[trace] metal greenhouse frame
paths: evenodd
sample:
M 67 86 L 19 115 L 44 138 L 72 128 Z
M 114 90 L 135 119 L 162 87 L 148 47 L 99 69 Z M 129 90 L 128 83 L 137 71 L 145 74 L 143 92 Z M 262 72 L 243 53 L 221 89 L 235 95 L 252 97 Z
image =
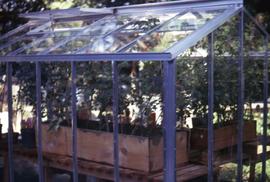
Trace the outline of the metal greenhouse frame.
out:
M 64 10 L 56 10 L 31 13 L 20 15 L 24 18 L 29 19 L 27 23 L 15 29 L 0 37 L 0 62 L 6 63 L 8 96 L 8 119 L 9 123 L 8 134 L 9 181 L 14 182 L 13 149 L 13 130 L 12 121 L 13 115 L 12 106 L 13 102 L 12 95 L 12 65 L 16 62 L 30 62 L 35 63 L 36 79 L 36 111 L 37 121 L 39 181 L 44 182 L 42 148 L 41 117 L 41 62 L 67 62 L 71 63 L 72 79 L 72 143 L 73 181 L 78 182 L 77 140 L 76 93 L 76 62 L 105 61 L 110 61 L 112 65 L 113 91 L 113 113 L 114 165 L 114 181 L 120 181 L 119 167 L 118 126 L 118 102 L 119 98 L 118 83 L 118 71 L 117 62 L 122 61 L 158 61 L 163 63 L 164 123 L 164 181 L 169 182 L 176 181 L 175 169 L 176 151 L 176 93 L 176 59 L 180 57 L 182 53 L 204 38 L 208 36 L 208 60 L 207 64 L 208 74 L 208 182 L 213 181 L 213 116 L 214 94 L 214 44 L 215 38 L 213 32 L 234 16 L 240 16 L 238 30 L 239 34 L 238 77 L 238 114 L 237 167 L 237 181 L 242 181 L 243 157 L 243 121 L 244 99 L 244 50 L 244 16 L 250 17 L 264 37 L 265 53 L 256 56 L 264 59 L 264 78 L 263 83 L 264 87 L 263 132 L 263 144 L 262 181 L 266 181 L 266 148 L 267 144 L 268 84 L 268 34 L 244 8 L 242 0 L 222 0 L 218 1 L 196 0 L 182 0 L 178 1 L 157 3 L 97 9 L 89 8 L 76 8 Z M 188 33 L 180 38 L 176 38 L 163 50 L 137 50 L 133 48 L 153 34 L 162 31 L 169 32 L 170 26 L 174 21 L 188 12 L 198 12 L 198 20 Z M 136 20 L 136 16 L 154 16 L 160 19 L 161 23 L 148 28 L 135 35 L 134 30 L 128 30 Z M 54 29 L 53 23 L 63 23 L 76 20 L 89 21 L 84 27 Z M 89 37 L 89 41 L 73 50 L 65 50 L 66 45 L 84 37 Z M 134 33 L 134 37 L 126 41 L 116 38 L 124 30 Z M 60 36 L 59 40 L 54 41 L 52 45 L 41 46 L 48 38 Z M 109 26 L 106 21 L 121 22 L 106 30 L 98 32 Z M 106 47 L 106 44 L 110 44 L 108 37 L 115 37 L 112 44 Z M 69 33 L 68 37 L 61 37 L 61 33 Z M 101 43 L 96 47 L 97 40 Z

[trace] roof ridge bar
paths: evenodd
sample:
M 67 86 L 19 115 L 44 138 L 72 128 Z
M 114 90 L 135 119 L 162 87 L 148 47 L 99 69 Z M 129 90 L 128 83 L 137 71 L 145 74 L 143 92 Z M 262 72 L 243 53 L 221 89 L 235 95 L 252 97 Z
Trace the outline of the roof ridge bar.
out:
M 245 7 L 243 9 L 245 14 L 247 15 L 250 20 L 251 18 L 251 20 L 256 26 L 265 36 L 269 36 L 268 32 L 267 32 L 263 26 L 251 15 Z
M 229 8 L 221 14 L 211 20 L 203 25 L 203 26 L 183 39 L 175 43 L 169 48 L 164 52 L 169 52 L 171 53 L 173 58 L 175 58 L 179 55 L 184 51 L 193 46 L 200 40 L 205 37 L 210 33 L 223 24 L 229 19 L 233 16 L 237 14 L 241 10 L 242 6 L 235 6 L 231 8 Z
M 104 20 L 110 17 L 113 17 L 111 16 L 106 16 L 92 23 L 88 26 L 83 29 L 83 30 L 79 32 L 75 35 L 60 41 L 61 42 L 56 43 L 54 46 L 47 49 L 37 54 L 38 55 L 45 55 L 61 46 L 69 42 L 70 41 L 71 41 L 82 35 L 83 33 L 88 32 L 91 28 L 92 27 Z
M 183 10 L 185 11 L 182 11 L 176 15 L 160 24 L 147 31 L 147 32 L 133 40 L 127 44 L 123 46 L 116 50 L 116 52 L 123 52 L 130 48 L 131 47 L 135 44 L 137 43 L 137 41 L 141 39 L 155 31 L 163 26 L 168 24 L 173 20 L 183 15 L 189 11 L 187 10 Z
M 184 0 L 179 1 L 164 2 L 156 3 L 150 3 L 133 5 L 125 6 L 114 7 L 115 11 L 119 14 L 144 12 L 151 11 L 149 12 L 158 11 L 163 11 L 167 9 L 169 10 L 178 6 L 179 9 L 196 8 L 212 7 L 217 6 L 226 6 L 243 4 L 243 0 L 222 0 L 216 1 L 218 0 L 195 0 L 197 1 L 191 0 Z
M 38 12 L 33 12 L 20 14 L 20 17 L 27 18 L 45 19 L 49 19 L 53 15 L 55 19 L 60 18 L 66 18 L 74 16 L 78 16 L 82 14 L 89 15 L 101 15 L 106 14 L 108 15 L 113 14 L 113 9 L 111 8 L 90 8 L 77 7 L 73 8 L 63 9 L 47 10 Z M 62 12 L 62 17 L 61 15 Z M 58 15 L 59 17 L 56 16 Z
M 98 36 L 99 38 L 103 39 L 120 30 L 127 26 L 128 26 L 132 23 L 136 21 L 132 20 L 126 24 L 123 25 L 109 32 L 104 35 Z M 83 53 L 83 51 L 87 50 L 91 45 L 93 43 L 90 43 L 76 51 L 73 53 L 79 53 L 77 54 L 82 53 Z
M 19 17 L 26 18 L 35 16 L 42 15 L 46 14 L 53 15 L 60 12 L 64 12 L 68 13 L 66 12 L 73 13 L 71 12 L 76 12 L 80 9 L 77 7 L 73 8 L 63 9 L 58 10 L 60 9 L 51 10 L 47 10 L 36 12 L 23 13 L 19 15 Z M 46 18 L 37 18 L 40 19 L 48 19 Z

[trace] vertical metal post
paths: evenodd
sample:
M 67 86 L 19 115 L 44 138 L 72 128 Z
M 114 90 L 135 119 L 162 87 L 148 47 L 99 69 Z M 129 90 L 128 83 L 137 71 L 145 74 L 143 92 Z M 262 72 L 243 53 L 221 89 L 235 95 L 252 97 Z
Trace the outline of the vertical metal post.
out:
M 76 93 L 76 63 L 72 61 L 71 64 L 71 84 L 72 104 L 71 102 L 72 111 L 71 115 L 72 121 L 72 158 L 73 178 L 73 182 L 77 182 L 78 180 L 78 170 L 77 151 L 77 111 L 76 104 L 77 100 Z
M 12 89 L 12 63 L 6 63 L 6 68 L 7 82 L 8 100 L 8 156 L 9 174 L 9 182 L 13 182 L 14 180 L 14 175 L 13 156 L 13 108 Z
M 172 182 L 176 181 L 176 172 L 175 174 L 176 168 L 176 70 L 176 60 L 174 60 L 167 62 L 167 61 L 163 63 L 164 65 L 163 70 L 164 78 L 163 82 L 164 104 L 164 118 L 163 123 L 164 131 L 163 129 L 164 143 L 164 176 L 165 182 Z
M 119 128 L 118 123 L 118 116 L 119 110 L 118 112 L 119 106 L 119 87 L 118 70 L 118 66 L 116 61 L 112 61 L 112 70 L 113 88 L 113 94 L 112 98 L 113 102 L 113 135 L 114 159 L 114 180 L 115 182 L 119 182 L 120 177 L 119 170 L 119 148 L 118 140 L 119 131 L 118 133 Z
M 41 67 L 40 62 L 36 62 L 36 100 L 36 114 L 37 130 L 37 134 L 38 138 L 37 145 L 38 163 L 39 181 L 39 182 L 43 182 L 44 180 L 43 162 L 42 145 L 42 130 L 41 126 L 42 122 L 41 117 Z
M 238 70 L 238 102 L 237 115 L 238 119 L 237 132 L 237 181 L 240 182 L 242 181 L 243 160 L 243 121 L 244 101 L 244 63 L 243 54 L 244 32 L 244 13 L 243 8 L 240 13 L 239 30 L 239 51 Z
M 208 182 L 212 182 L 213 180 L 213 147 L 214 143 L 213 136 L 213 117 L 214 97 L 214 55 L 213 44 L 214 34 L 212 33 L 208 35 L 208 60 L 207 64 L 208 74 L 208 117 Z
M 263 81 L 264 87 L 263 91 L 264 95 L 263 101 L 264 105 L 263 112 L 263 138 L 262 142 L 263 146 L 262 159 L 262 172 L 261 181 L 266 181 L 266 161 L 267 159 L 266 155 L 267 149 L 267 127 L 268 109 L 268 36 L 266 36 L 264 40 L 265 51 L 264 64 L 264 77 Z

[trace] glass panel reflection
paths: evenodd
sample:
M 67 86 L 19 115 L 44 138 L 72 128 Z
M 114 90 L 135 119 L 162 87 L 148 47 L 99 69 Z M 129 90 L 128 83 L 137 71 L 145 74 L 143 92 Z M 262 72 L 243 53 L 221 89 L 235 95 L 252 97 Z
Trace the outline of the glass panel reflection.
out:
M 17 53 L 19 54 L 76 54 L 99 53 L 105 53 L 122 52 L 127 50 L 127 52 L 162 52 L 170 47 L 175 43 L 186 37 L 193 32 L 201 27 L 208 21 L 212 19 L 216 16 L 224 12 L 224 8 L 217 10 L 211 10 L 197 11 L 193 10 L 187 11 L 182 10 L 181 14 L 173 13 L 167 13 L 151 15 L 131 15 L 108 16 L 93 22 L 90 20 L 78 20 L 66 22 L 55 22 L 51 25 L 45 26 L 38 31 L 30 34 L 25 34 L 31 39 L 23 40 L 16 40 L 15 44 L 1 50 L 1 54 L 6 54 L 19 48 L 24 48 Z M 44 38 L 47 34 L 48 36 Z
M 159 28 L 159 29 L 137 41 L 135 45 L 130 48 L 127 52 L 162 52 L 169 48 L 170 47 L 175 43 L 186 37 L 196 30 L 203 26 L 208 21 L 212 19 L 223 12 L 224 12 L 224 9 L 220 10 L 198 11 L 189 11 Z
M 33 41 L 31 47 L 27 48 L 19 54 L 37 54 L 48 49 L 49 48 L 53 46 L 58 42 L 67 38 L 73 37 L 72 36 L 76 33 L 72 32 L 59 32 L 57 33 L 49 33 L 48 36 L 43 39 L 42 40 L 42 41 L 35 43 L 35 41 Z
M 134 16 L 130 17 L 130 20 L 120 29 L 108 35 L 95 38 L 95 41 L 94 41 L 82 48 L 76 51 L 78 52 L 75 53 L 100 53 L 104 52 L 106 53 L 117 52 L 127 45 L 127 44 L 131 42 L 140 36 L 144 35 L 146 32 L 150 30 L 176 15 L 175 13 L 170 13 L 166 14 L 165 14 L 153 16 L 149 15 L 150 16 Z M 123 18 L 121 17 L 116 17 L 119 18 Z
M 19 30 L 18 31 L 14 31 L 17 29 L 11 30 L 16 32 L 14 33 L 13 34 L 9 36 L 4 38 L 0 38 L 0 45 L 4 45 L 4 44 L 8 43 L 17 39 L 21 39 L 21 38 L 26 35 L 25 34 L 31 30 L 35 29 L 36 28 L 42 24 L 45 22 L 29 22 L 23 25 L 20 26 L 24 28 L 22 28 L 18 27 Z
M 11 43 L 12 44 L 7 43 L 5 47 L 6 48 L 0 49 L 0 55 L 3 56 L 8 54 L 22 47 L 26 46 L 32 42 L 32 41 L 41 37 L 42 36 L 28 36 L 24 37 L 16 39 L 17 40 Z

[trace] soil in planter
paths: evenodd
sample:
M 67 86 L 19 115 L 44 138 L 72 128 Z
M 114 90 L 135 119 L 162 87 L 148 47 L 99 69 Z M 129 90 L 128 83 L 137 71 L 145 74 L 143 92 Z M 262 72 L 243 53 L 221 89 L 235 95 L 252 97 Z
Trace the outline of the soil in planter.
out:
M 205 120 L 206 119 L 192 118 L 193 122 L 196 123 L 196 122 L 199 123 L 192 126 L 195 128 L 208 128 L 207 119 Z M 226 121 L 213 124 L 214 129 L 216 129 L 232 125 L 237 125 L 237 122 L 233 121 L 229 120 L 231 121 Z M 252 122 L 250 121 L 243 121 L 246 122 Z M 203 120 L 205 121 L 200 121 Z
M 122 134 L 130 135 L 147 137 L 154 136 L 162 136 L 162 127 L 160 126 L 155 126 L 151 125 L 147 126 L 148 127 L 133 124 L 127 123 L 123 124 L 118 124 L 119 129 L 119 133 Z M 104 122 L 92 120 L 78 120 L 78 128 L 84 129 L 88 129 L 92 130 L 109 132 L 113 132 L 113 123 L 111 122 Z M 63 122 L 62 121 L 61 126 L 69 126 L 71 125 L 67 123 L 69 122 Z

